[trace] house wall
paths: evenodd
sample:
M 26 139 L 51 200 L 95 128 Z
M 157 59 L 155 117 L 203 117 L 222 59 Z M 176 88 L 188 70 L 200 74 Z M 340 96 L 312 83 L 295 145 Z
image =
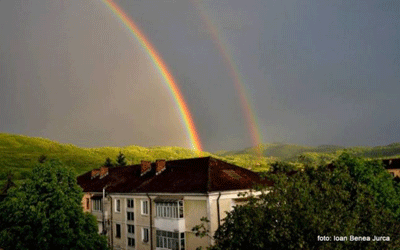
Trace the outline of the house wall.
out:
M 113 195 L 110 200 L 112 200 L 112 232 L 109 230 L 108 234 L 113 237 L 111 241 L 115 249 L 150 249 L 150 242 L 146 243 L 142 242 L 142 228 L 150 228 L 150 219 L 149 215 L 141 215 L 141 200 L 147 200 L 149 199 L 145 196 L 120 195 L 116 196 Z M 116 238 L 116 226 L 117 224 L 121 225 L 121 238 Z M 134 209 L 127 208 L 127 199 L 134 199 Z M 128 246 L 128 237 L 131 237 L 135 239 L 135 247 Z M 130 211 L 134 212 L 134 221 L 127 220 L 127 212 L 132 212 Z M 128 233 L 128 225 L 134 225 L 135 231 L 133 235 Z M 116 212 L 116 200 L 121 200 L 121 207 L 120 212 Z M 154 236 L 155 238 L 155 232 L 153 232 Z
M 219 227 L 218 218 L 218 202 L 219 204 L 219 210 L 220 224 L 222 224 L 223 220 L 226 216 L 227 212 L 231 211 L 232 209 L 232 197 L 227 196 L 225 195 L 221 195 L 220 199 L 218 201 L 218 196 L 214 196 L 210 198 L 210 234 L 213 236 L 215 232 L 218 228 Z
M 150 245 L 151 247 L 150 240 L 150 235 L 149 237 L 149 241 L 147 242 L 143 242 L 142 239 L 142 232 L 143 228 L 149 228 L 149 226 L 136 226 L 135 231 L 136 229 L 136 237 L 137 235 L 136 242 L 136 247 L 137 249 L 141 249 L 145 250 L 148 249 L 150 250 Z M 155 234 L 153 229 L 153 246 L 155 250 Z
M 82 205 L 84 212 L 91 212 L 91 195 L 88 193 L 84 193 L 82 200 Z M 88 205 L 87 202 L 87 198 L 89 202 L 89 206 L 86 205 Z
M 110 204 L 112 201 L 112 227 L 113 227 L 108 234 L 113 237 L 113 244 L 116 249 L 120 248 L 121 249 L 126 249 L 127 244 L 126 240 L 127 236 L 127 232 L 126 213 L 126 199 L 123 197 L 117 197 L 114 199 L 110 199 Z M 121 229 L 121 237 L 117 239 L 117 224 L 120 225 Z M 120 205 L 120 212 L 116 211 L 116 200 L 120 200 L 121 204 Z
M 400 177 L 400 169 L 387 169 L 387 171 L 393 175 L 393 177 Z
M 202 224 L 200 220 L 202 217 L 208 217 L 207 210 L 207 200 L 184 200 L 184 214 L 186 231 L 186 248 L 189 250 L 194 250 L 198 247 L 203 246 L 207 246 L 209 243 L 209 238 L 207 237 L 202 238 L 198 237 L 191 231 L 194 226 Z M 208 228 L 209 226 L 207 223 L 206 225 Z
M 104 204 L 108 214 L 107 218 L 111 224 L 107 229 L 110 243 L 114 246 L 114 249 L 150 249 L 150 236 L 147 243 L 142 241 L 142 229 L 147 227 L 152 234 L 153 249 L 156 249 L 156 229 L 154 225 L 156 214 L 154 199 L 161 195 L 151 195 L 152 205 L 152 230 L 150 230 L 150 215 L 145 215 L 141 213 L 141 201 L 149 201 L 148 197 L 144 195 L 124 194 L 115 195 L 111 195 Z M 202 245 L 203 249 L 213 243 L 211 237 L 207 236 L 202 238 L 198 237 L 192 232 L 192 228 L 202 223 L 200 219 L 203 217 L 209 218 L 210 222 L 205 224 L 206 228 L 210 231 L 210 235 L 214 234 L 218 227 L 218 219 L 217 204 L 219 193 L 205 195 L 188 195 L 184 196 L 184 217 L 186 250 L 194 250 Z M 222 221 L 226 216 L 226 212 L 232 210 L 234 204 L 233 199 L 236 199 L 238 192 L 227 192 L 221 194 L 219 201 L 220 220 Z M 127 225 L 132 223 L 135 228 L 135 234 L 130 236 L 135 237 L 135 248 L 128 247 L 128 234 Z M 134 221 L 127 221 L 127 199 L 134 198 Z M 101 225 L 103 216 L 102 212 L 91 211 L 98 219 L 99 225 Z M 116 238 L 116 224 L 121 225 L 121 238 Z M 120 212 L 116 212 L 116 202 L 117 198 L 121 201 Z
M 151 243 L 150 245 L 150 240 L 151 238 L 149 234 L 149 242 L 143 242 L 142 237 L 142 232 L 143 228 L 147 228 L 151 231 L 153 231 L 153 245 L 155 250 L 155 230 L 150 230 L 150 202 L 147 196 L 140 196 L 135 198 L 135 223 L 136 245 L 137 249 L 144 249 L 142 250 L 150 249 Z M 146 215 L 142 214 L 141 208 L 142 204 L 142 201 L 148 201 L 149 203 L 149 215 Z M 154 225 L 154 202 L 152 202 L 152 221 L 152 225 Z

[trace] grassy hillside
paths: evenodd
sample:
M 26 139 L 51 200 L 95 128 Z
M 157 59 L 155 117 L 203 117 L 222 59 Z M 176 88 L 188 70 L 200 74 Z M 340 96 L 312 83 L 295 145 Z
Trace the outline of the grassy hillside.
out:
M 297 158 L 300 154 L 308 152 L 323 153 L 334 153 L 340 150 L 344 149 L 344 147 L 337 146 L 331 145 L 324 145 L 316 147 L 297 145 L 291 144 L 275 143 L 270 144 L 263 144 L 259 147 L 262 151 L 262 155 L 266 157 L 273 157 L 278 158 L 282 160 L 289 160 L 295 158 Z M 248 154 L 257 156 L 259 150 L 255 148 L 247 148 L 241 151 L 220 151 L 217 155 L 226 156 L 237 155 Z
M 153 161 L 157 159 L 168 159 L 166 160 L 197 157 L 197 154 L 191 150 L 178 147 L 152 147 L 148 148 L 136 146 L 118 147 L 81 148 L 71 144 L 63 144 L 53 141 L 47 139 L 30 137 L 26 136 L 0 133 L 0 183 L 6 179 L 7 171 L 11 170 L 16 180 L 24 179 L 29 173 L 32 167 L 38 163 L 38 158 L 42 155 L 46 155 L 48 159 L 57 159 L 66 164 L 74 168 L 79 175 L 91 169 L 100 167 L 109 156 L 114 162 L 120 151 L 126 156 L 127 164 L 134 164 L 138 163 L 142 160 L 149 160 Z M 204 153 L 204 157 L 212 154 Z
M 0 185 L 3 184 L 7 176 L 7 172 L 11 170 L 16 181 L 25 179 L 29 174 L 32 167 L 38 163 L 38 158 L 42 155 L 46 155 L 48 159 L 56 159 L 72 167 L 76 170 L 77 174 L 81 174 L 94 168 L 101 167 L 107 157 L 115 160 L 120 151 L 125 155 L 128 164 L 136 164 L 143 160 L 155 161 L 157 159 L 164 159 L 168 160 L 197 157 L 198 155 L 191 150 L 178 147 L 144 147 L 134 146 L 120 147 L 81 148 L 71 144 L 63 144 L 43 138 L 37 138 L 19 135 L 0 133 Z M 350 151 L 356 155 L 371 158 L 391 158 L 400 157 L 400 144 L 396 143 L 385 146 L 371 147 L 356 147 L 346 148 L 338 146 L 326 145 L 315 147 L 287 144 L 274 143 L 261 145 L 263 156 L 259 157 L 255 148 L 249 148 L 239 151 L 220 151 L 215 154 L 204 152 L 201 156 L 212 156 L 243 167 L 250 168 L 255 171 L 267 171 L 273 162 L 285 160 L 293 162 L 300 166 L 307 163 L 316 163 L 329 162 L 336 158 L 344 150 Z
M 347 147 L 349 148 L 333 145 L 323 145 L 315 147 L 309 146 L 305 146 L 290 144 L 275 143 L 271 144 L 262 144 L 260 147 L 262 152 L 262 156 L 270 159 L 274 159 L 294 162 L 311 161 L 311 160 L 318 161 L 322 161 L 326 162 L 334 159 L 344 151 L 347 151 L 357 156 L 369 158 L 396 158 L 400 157 L 400 143 L 394 143 L 386 146 L 366 147 Z M 256 157 L 258 152 L 256 148 L 247 148 L 241 151 L 219 151 L 217 154 L 226 158 L 237 156 L 243 157 L 244 155 Z

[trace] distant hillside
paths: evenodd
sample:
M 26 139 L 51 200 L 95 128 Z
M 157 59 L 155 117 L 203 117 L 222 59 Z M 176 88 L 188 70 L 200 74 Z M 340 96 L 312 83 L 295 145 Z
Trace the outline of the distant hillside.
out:
M 262 144 L 259 148 L 261 147 L 262 155 L 266 157 L 273 157 L 278 158 L 282 160 L 287 160 L 292 159 L 299 156 L 300 154 L 308 152 L 325 153 L 334 153 L 339 150 L 344 149 L 344 147 L 337 146 L 331 145 L 326 145 L 315 147 L 290 144 L 276 143 L 270 144 Z M 247 148 L 240 151 L 228 151 L 218 152 L 217 154 L 221 156 L 226 156 L 239 155 L 244 154 L 257 155 L 259 149 L 253 148 Z
M 116 147 L 86 148 L 81 148 L 71 144 L 63 144 L 53 141 L 47 139 L 31 137 L 19 135 L 0 133 L 0 183 L 6 179 L 7 171 L 11 170 L 16 180 L 24 179 L 29 174 L 32 167 L 38 163 L 38 159 L 41 155 L 45 155 L 49 159 L 57 159 L 70 166 L 76 169 L 77 174 L 81 174 L 91 169 L 100 167 L 104 163 L 106 158 L 109 157 L 115 162 L 115 160 L 120 151 L 125 155 L 128 164 L 136 164 L 143 160 L 167 159 L 167 160 L 198 157 L 194 151 L 188 149 L 177 147 L 151 147 L 147 148 L 138 146 Z M 212 154 L 204 152 L 203 155 L 207 156 Z
M 143 160 L 155 161 L 157 159 L 164 159 L 168 160 L 199 157 L 196 153 L 188 149 L 177 147 L 151 147 L 147 148 L 138 146 L 116 147 L 81 148 L 71 144 L 62 144 L 48 139 L 38 138 L 12 134 L 0 133 L 0 185 L 2 185 L 7 177 L 7 172 L 11 170 L 16 181 L 25 179 L 30 173 L 32 167 L 38 163 L 38 159 L 41 155 L 45 155 L 49 159 L 56 159 L 75 169 L 77 174 L 81 174 L 92 169 L 102 166 L 107 157 L 111 158 L 114 162 L 120 151 L 125 155 L 128 164 L 136 164 Z M 396 143 L 385 146 L 371 147 L 355 147 L 347 148 L 331 145 L 326 145 L 315 147 L 287 144 L 274 143 L 261 145 L 263 156 L 259 157 L 255 148 L 248 148 L 243 150 L 233 151 L 220 151 L 214 154 L 203 152 L 201 156 L 212 156 L 236 165 L 251 169 L 255 171 L 267 171 L 273 162 L 280 161 L 289 161 L 293 162 L 300 167 L 304 164 L 312 163 L 317 164 L 330 162 L 336 158 L 344 149 L 356 155 L 371 158 L 389 158 L 400 157 L 400 144 Z
M 387 158 L 400 156 L 400 143 L 394 143 L 386 146 L 366 147 L 344 147 L 333 145 L 323 145 L 315 147 L 309 146 L 305 146 L 290 144 L 274 143 L 272 144 L 262 144 L 260 147 L 262 151 L 262 155 L 265 157 L 270 157 L 279 158 L 280 160 L 297 161 L 300 156 L 314 155 L 315 156 L 328 156 L 335 157 L 345 150 L 359 156 L 370 158 Z M 257 148 L 247 148 L 240 151 L 221 151 L 216 154 L 225 157 L 240 155 L 250 155 L 257 156 Z

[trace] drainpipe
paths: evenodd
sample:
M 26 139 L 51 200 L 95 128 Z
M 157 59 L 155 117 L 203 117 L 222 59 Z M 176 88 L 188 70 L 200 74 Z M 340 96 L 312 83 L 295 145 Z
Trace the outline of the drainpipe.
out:
M 113 246 L 113 235 L 114 237 L 113 232 L 113 202 L 112 197 L 110 197 L 111 201 L 110 204 L 111 208 L 110 215 L 110 226 L 111 224 L 110 233 L 110 238 L 111 240 L 110 239 L 111 244 L 110 249 L 114 249 Z
M 217 199 L 217 208 L 218 222 L 218 227 L 220 227 L 220 211 L 219 200 L 221 196 L 221 192 L 219 192 L 219 195 Z
M 105 188 L 107 187 L 104 187 L 103 190 L 102 208 L 102 223 L 103 227 L 102 234 L 105 234 L 105 230 L 106 232 L 105 227 L 105 201 L 104 203 L 105 199 Z
M 153 250 L 153 239 L 152 234 L 153 236 L 152 231 L 152 201 L 148 193 L 146 193 L 147 196 L 149 200 L 149 210 L 150 224 L 150 228 L 149 232 L 150 236 L 150 249 Z

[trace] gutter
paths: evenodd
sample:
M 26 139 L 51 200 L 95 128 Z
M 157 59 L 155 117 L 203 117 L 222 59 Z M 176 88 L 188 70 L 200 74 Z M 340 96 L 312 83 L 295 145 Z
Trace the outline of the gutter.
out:
M 103 236 L 106 232 L 105 227 L 105 190 L 107 186 L 103 188 L 103 192 L 102 193 L 103 197 L 102 202 L 102 225 L 103 227 L 102 230 L 103 228 L 102 232 Z
M 146 194 L 149 200 L 149 212 L 150 224 L 150 228 L 149 232 L 150 236 L 150 249 L 153 250 L 153 242 L 152 225 L 152 202 L 151 198 L 147 192 Z
M 113 232 L 113 202 L 112 197 L 110 197 L 111 201 L 110 202 L 111 211 L 110 212 L 110 232 L 111 230 L 110 234 L 111 242 L 110 240 L 111 244 L 110 249 L 114 249 L 113 246 L 114 246 L 113 243 L 113 235 L 114 237 Z
M 219 195 L 217 199 L 217 208 L 218 222 L 218 227 L 220 227 L 220 211 L 219 200 L 221 196 L 221 192 L 219 192 Z

